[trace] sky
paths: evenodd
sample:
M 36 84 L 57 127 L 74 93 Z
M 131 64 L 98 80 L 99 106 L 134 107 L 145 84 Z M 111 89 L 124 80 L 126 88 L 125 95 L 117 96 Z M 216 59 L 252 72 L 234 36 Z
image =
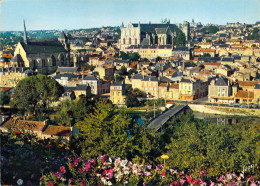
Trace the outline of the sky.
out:
M 69 29 L 67 30 L 76 29 L 109 26 L 120 26 L 123 21 L 125 25 L 131 23 L 147 23 L 151 20 L 151 23 L 159 23 L 161 19 L 168 18 L 173 24 L 178 23 L 183 23 L 184 20 L 191 22 L 193 18 L 195 22 L 218 24 L 225 24 L 228 22 L 239 22 L 251 24 L 260 21 L 260 0 L 0 0 L 0 31 L 19 31 L 23 30 L 23 20 L 25 18 L 27 30 L 51 30 L 55 29 L 60 30 Z

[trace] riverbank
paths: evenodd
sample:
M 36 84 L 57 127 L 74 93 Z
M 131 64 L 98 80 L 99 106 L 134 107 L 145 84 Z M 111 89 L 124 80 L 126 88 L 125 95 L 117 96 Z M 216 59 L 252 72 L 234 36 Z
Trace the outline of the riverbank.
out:
M 260 109 L 255 109 L 249 108 L 251 109 L 243 108 L 230 107 L 218 106 L 202 105 L 194 104 L 188 104 L 189 107 L 192 111 L 197 112 L 208 114 L 224 115 L 239 116 L 259 117 L 260 117 Z

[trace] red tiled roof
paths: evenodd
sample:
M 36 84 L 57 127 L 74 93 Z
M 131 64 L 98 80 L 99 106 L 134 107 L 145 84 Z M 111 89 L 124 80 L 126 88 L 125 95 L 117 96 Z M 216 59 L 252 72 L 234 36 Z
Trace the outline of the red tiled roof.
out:
M 206 49 L 200 48 L 196 48 L 195 50 L 194 48 L 194 52 L 215 52 L 215 49 Z
M 138 64 L 136 63 L 131 63 L 129 66 L 129 68 L 133 68 Z
M 3 123 L 2 126 L 2 127 L 6 128 L 13 127 L 11 126 L 16 127 L 27 130 L 41 131 L 45 125 L 45 123 L 44 122 L 36 121 L 23 120 L 15 118 L 10 118 L 10 119 Z
M 249 98 L 250 99 L 254 99 L 254 92 L 252 91 L 248 93 L 247 91 L 240 90 L 236 93 L 235 98 L 239 98 L 248 99 Z
M 48 125 L 46 129 L 43 132 L 43 134 L 49 135 L 62 136 L 69 136 L 71 132 L 71 127 L 58 126 L 52 125 Z
M 256 83 L 257 84 L 260 82 L 249 81 L 238 81 L 239 86 L 250 86 L 254 87 Z
M 221 65 L 221 63 L 203 63 L 204 67 L 206 65 L 212 65 L 217 66 Z
M 161 87 L 167 87 L 167 83 L 163 83 L 163 82 L 158 85 Z
M 12 87 L 0 87 L 0 89 L 4 90 L 4 92 L 6 92 L 12 89 Z
M 179 83 L 174 83 L 169 87 L 175 89 L 179 89 Z

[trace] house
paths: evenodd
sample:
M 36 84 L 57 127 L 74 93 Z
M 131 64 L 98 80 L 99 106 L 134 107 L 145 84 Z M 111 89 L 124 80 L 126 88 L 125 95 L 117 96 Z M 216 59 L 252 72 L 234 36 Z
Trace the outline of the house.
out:
M 213 63 L 215 62 L 211 63 L 207 62 L 208 63 L 202 63 L 202 64 L 206 70 L 212 70 L 216 69 L 220 67 L 221 63 Z
M 190 49 L 187 47 L 177 47 L 172 50 L 172 55 L 173 57 L 177 57 L 185 60 L 190 60 Z
M 113 82 L 110 86 L 110 100 L 111 100 L 113 104 L 115 104 L 119 106 L 125 106 L 126 104 L 126 96 L 125 81 L 116 81 L 118 82 Z
M 230 85 L 230 81 L 226 78 L 222 76 L 221 77 L 211 80 L 211 82 L 209 86 L 208 87 L 208 98 L 209 102 L 215 102 L 228 103 L 232 103 L 233 101 L 232 90 L 232 86 Z
M 155 76 L 150 76 L 138 74 L 135 74 L 132 78 L 130 83 L 132 84 L 132 88 L 134 89 L 137 88 L 145 93 L 146 93 L 147 96 L 158 98 L 159 95 L 158 91 L 159 81 Z
M 179 99 L 182 100 L 194 100 L 200 97 L 200 82 L 199 80 L 191 79 L 182 78 L 180 82 L 179 83 Z
M 43 139 L 56 139 L 63 143 L 68 143 L 72 135 L 72 131 L 75 129 L 73 127 L 69 127 L 50 125 L 48 124 L 48 120 L 43 121 L 37 121 L 23 120 L 17 117 L 10 118 L 6 118 L 5 116 L 4 121 L 2 118 L 0 129 L 3 132 L 7 132 L 9 128 L 13 128 L 22 132 L 24 131 L 27 132 L 35 134 L 38 138 Z
M 223 57 L 221 60 L 221 64 L 226 65 L 224 64 L 228 65 L 232 65 L 234 62 L 234 58 L 232 57 Z
M 216 52 L 215 49 L 207 49 L 199 48 L 195 48 L 193 52 L 193 55 L 198 57 L 201 56 L 208 54 L 211 56 L 209 57 L 215 57 Z
M 88 85 L 77 84 L 76 87 L 76 89 L 74 91 L 76 98 L 77 99 L 78 99 L 82 96 L 87 97 L 85 98 L 90 98 L 91 96 L 91 87 Z
M 108 80 L 114 76 L 114 71 L 115 73 L 114 66 L 108 64 L 104 64 L 106 65 L 99 66 L 94 69 L 94 71 L 98 72 L 100 80 L 101 79 L 103 79 Z
M 238 90 L 238 91 L 235 96 L 234 99 L 235 103 L 246 103 L 248 104 L 253 102 L 254 100 L 254 91 L 248 91 Z

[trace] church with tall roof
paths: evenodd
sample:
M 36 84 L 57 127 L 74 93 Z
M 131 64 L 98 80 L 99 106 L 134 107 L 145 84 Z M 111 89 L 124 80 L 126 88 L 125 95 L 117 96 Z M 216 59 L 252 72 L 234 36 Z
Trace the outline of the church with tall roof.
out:
M 18 43 L 14 52 L 14 56 L 11 60 L 10 63 L 12 67 L 27 67 L 36 71 L 42 74 L 49 74 L 53 73 L 57 70 L 58 66 L 70 66 L 70 50 L 68 38 L 63 31 L 57 41 L 40 41 L 42 42 L 34 41 L 30 41 L 27 35 L 25 21 L 24 22 L 24 38 L 23 36 L 24 41 Z
M 165 20 L 160 24 L 154 24 L 150 23 L 146 24 L 136 23 L 129 23 L 127 27 L 126 28 L 122 22 L 121 31 L 121 37 L 119 42 L 120 48 L 120 50 L 124 51 L 127 48 L 133 45 L 138 46 L 162 45 L 173 45 L 174 38 L 175 38 L 180 31 L 180 30 L 176 25 L 172 24 L 171 25 L 169 20 Z

